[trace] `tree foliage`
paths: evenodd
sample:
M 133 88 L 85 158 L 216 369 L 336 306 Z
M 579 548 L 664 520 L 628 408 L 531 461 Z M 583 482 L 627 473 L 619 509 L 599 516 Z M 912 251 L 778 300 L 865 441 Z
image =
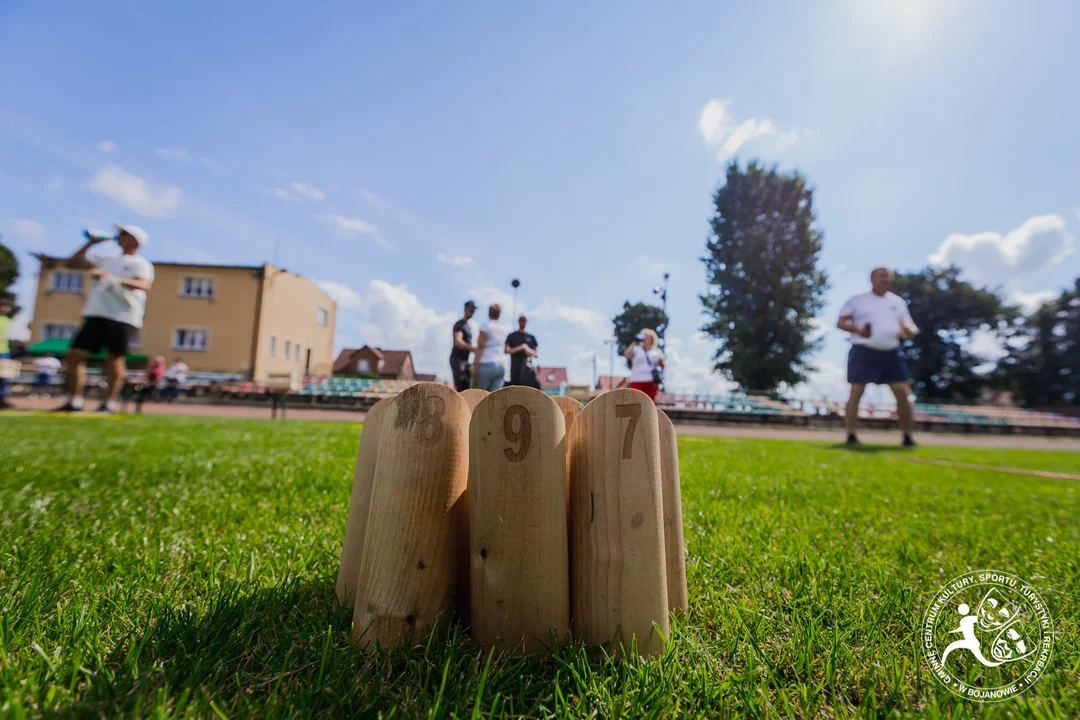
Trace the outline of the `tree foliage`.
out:
M 0 242 L 0 297 L 6 299 L 15 304 L 15 295 L 11 288 L 19 275 L 19 266 L 18 261 L 15 255 L 7 246 Z M 18 313 L 19 309 L 16 304 L 12 314 Z
M 972 341 L 979 330 L 996 337 L 1003 345 L 1021 333 L 1018 310 L 1005 303 L 997 291 L 976 287 L 960 278 L 960 269 L 954 266 L 940 268 L 931 266 L 917 272 L 896 274 L 892 290 L 908 303 L 911 315 L 922 331 L 912 340 L 902 345 L 901 351 L 913 380 L 913 389 L 917 397 L 929 399 L 971 400 L 979 397 L 984 388 L 996 385 L 1001 375 L 995 371 L 999 359 L 978 352 L 972 348 Z
M 1025 325 L 1027 343 L 1012 352 L 1005 361 L 1008 365 L 1009 386 L 1025 406 L 1036 407 L 1080 406 L 1080 278 L 1076 278 L 1073 288 L 1065 289 L 1058 298 L 1044 304 L 1028 317 Z
M 617 341 L 618 353 L 621 355 L 641 330 L 647 328 L 655 330 L 659 337 L 663 338 L 668 324 L 668 319 L 661 308 L 650 304 L 625 302 L 621 313 L 613 319 L 614 329 L 613 333 Z
M 821 310 L 828 285 L 827 275 L 818 265 L 823 235 L 814 225 L 813 192 L 799 173 L 786 174 L 751 163 L 743 170 L 734 161 L 727 167 L 726 182 L 714 195 L 715 212 L 703 259 L 710 291 L 701 297 L 705 313 L 712 318 L 702 329 L 718 342 L 714 366 L 745 390 L 774 391 L 782 384 L 793 385 L 804 380 L 811 367 L 810 357 L 821 341 L 813 338 L 815 315 Z

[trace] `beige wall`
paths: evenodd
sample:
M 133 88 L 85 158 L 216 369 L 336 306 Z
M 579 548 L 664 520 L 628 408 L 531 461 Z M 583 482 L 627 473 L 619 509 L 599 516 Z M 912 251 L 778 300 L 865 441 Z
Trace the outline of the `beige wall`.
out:
M 79 293 L 64 292 L 52 290 L 54 272 L 58 271 L 67 272 L 75 272 L 59 268 L 40 270 L 35 300 L 33 321 L 30 327 L 32 344 L 45 339 L 44 334 L 46 324 L 62 324 L 71 325 L 77 330 L 81 323 L 81 315 L 90 286 L 90 278 L 84 273 L 75 273 L 83 276 L 83 291 Z
M 310 349 L 310 365 L 307 370 L 313 375 L 331 375 L 333 361 L 333 344 L 337 304 L 307 278 L 266 266 L 254 379 L 265 380 L 268 374 L 298 370 L 303 371 L 308 362 L 307 355 Z M 326 326 L 319 325 L 317 320 L 319 308 L 326 310 Z M 276 338 L 275 354 L 271 356 L 271 336 Z M 285 355 L 286 342 L 289 346 L 289 356 Z M 296 354 L 297 344 L 300 348 L 299 360 Z
M 155 280 L 148 297 L 144 327 L 138 347 L 133 352 L 151 357 L 162 354 L 168 362 L 179 356 L 195 371 L 251 374 L 255 379 L 264 380 L 269 373 L 304 369 L 310 348 L 310 371 L 314 374 L 331 374 L 336 304 L 310 280 L 266 265 L 261 268 L 162 264 L 155 265 Z M 91 279 L 84 276 L 84 290 L 80 293 L 52 291 L 52 274 L 61 268 L 40 271 L 33 322 L 31 326 L 32 342 L 42 341 L 46 323 L 67 324 L 78 328 Z M 176 329 L 207 330 L 207 350 L 203 351 L 173 349 Z M 182 298 L 183 277 L 213 278 L 214 298 Z M 319 307 L 327 310 L 326 326 L 320 326 L 317 321 Z M 270 357 L 269 336 L 277 336 L 276 356 Z M 284 357 L 285 341 L 290 343 L 290 357 Z M 296 343 L 302 348 L 298 361 L 295 354 Z
M 259 286 L 258 269 L 225 267 L 156 265 L 155 280 L 149 295 L 141 343 L 136 352 L 148 356 L 163 355 L 168 365 L 175 358 L 181 358 L 192 370 L 210 372 L 247 373 L 251 371 L 253 330 Z M 176 329 L 206 330 L 208 334 L 206 351 L 173 349 Z M 187 298 L 180 295 L 184 277 L 213 278 L 214 298 Z

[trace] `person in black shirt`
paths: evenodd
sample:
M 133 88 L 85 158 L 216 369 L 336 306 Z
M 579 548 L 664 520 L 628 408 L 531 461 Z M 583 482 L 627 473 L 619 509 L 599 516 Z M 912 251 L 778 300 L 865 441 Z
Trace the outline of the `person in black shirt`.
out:
M 469 321 L 475 313 L 476 303 L 469 299 L 464 306 L 464 316 L 453 325 L 453 346 L 450 357 L 450 365 L 455 388 L 460 392 L 469 389 L 471 377 L 469 366 L 469 356 L 476 350 L 472 343 L 472 328 Z
M 508 334 L 506 342 L 506 353 L 511 356 L 510 385 L 523 385 L 539 389 L 539 384 L 535 371 L 531 366 L 531 358 L 538 356 L 537 348 L 538 344 L 535 336 L 525 331 L 527 319 L 524 315 L 518 318 L 519 330 Z

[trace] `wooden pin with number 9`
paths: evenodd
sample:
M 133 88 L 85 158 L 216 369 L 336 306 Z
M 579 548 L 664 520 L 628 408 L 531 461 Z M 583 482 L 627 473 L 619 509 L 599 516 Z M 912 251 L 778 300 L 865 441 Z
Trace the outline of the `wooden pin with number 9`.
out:
M 565 424 L 561 410 L 546 394 L 528 387 L 516 386 L 499 390 L 482 400 L 474 409 L 470 427 L 470 459 L 468 492 L 470 509 L 471 616 L 473 640 L 513 652 L 536 652 L 565 638 L 570 626 L 568 548 L 566 505 Z

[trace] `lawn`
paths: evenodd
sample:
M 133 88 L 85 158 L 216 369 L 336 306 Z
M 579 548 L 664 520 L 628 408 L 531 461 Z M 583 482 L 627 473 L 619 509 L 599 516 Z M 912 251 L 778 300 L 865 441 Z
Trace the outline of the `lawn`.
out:
M 614 663 L 578 647 L 560 648 L 554 659 L 491 658 L 453 627 L 418 649 L 362 653 L 348 643 L 351 612 L 333 610 L 333 592 L 360 426 L 345 424 L 163 418 L 49 418 L 8 415 L 1 417 L 0 520 L 0 715 L 177 715 L 268 718 L 334 715 L 401 717 L 648 717 L 686 715 L 705 717 L 1075 717 L 1080 710 L 1078 482 L 914 464 L 903 451 L 851 452 L 829 444 L 683 437 L 680 447 L 691 612 L 674 626 L 667 654 L 654 660 Z M 978 567 L 1006 570 L 1036 583 L 1053 612 L 1058 634 L 1052 665 L 1033 689 L 1004 703 L 981 705 L 952 696 L 931 677 L 921 657 L 918 634 L 922 613 L 942 582 Z M 956 460 L 1080 473 L 1080 454 L 996 450 L 956 452 Z M 917 449 L 915 455 L 948 459 L 949 450 Z

